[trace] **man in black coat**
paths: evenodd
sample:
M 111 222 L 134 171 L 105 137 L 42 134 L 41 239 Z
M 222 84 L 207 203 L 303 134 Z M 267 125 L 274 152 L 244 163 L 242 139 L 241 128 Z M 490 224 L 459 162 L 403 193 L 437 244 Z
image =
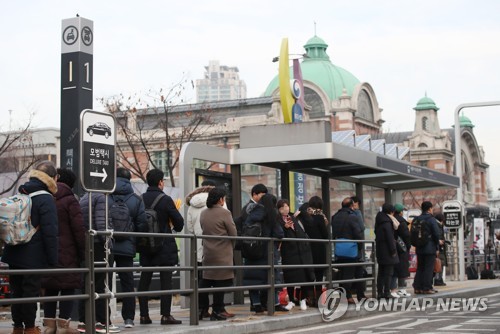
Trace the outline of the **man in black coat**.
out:
M 363 240 L 363 234 L 360 228 L 357 217 L 353 210 L 353 200 L 347 196 L 342 202 L 342 207 L 336 214 L 332 216 L 331 222 L 332 232 L 332 239 L 338 239 Z M 354 279 L 355 267 L 350 266 L 341 268 L 341 280 Z M 343 283 L 339 285 L 346 290 L 346 296 L 349 303 L 354 303 L 351 292 L 352 283 Z M 362 243 L 358 243 L 358 258 L 354 259 L 345 259 L 337 258 L 336 263 L 347 263 L 358 262 L 360 251 L 363 245 Z M 357 291 L 357 297 L 359 301 L 364 297 L 364 293 L 361 285 L 356 285 Z
M 440 237 L 438 228 L 438 224 L 435 218 L 432 216 L 433 204 L 428 201 L 424 201 L 421 206 L 422 214 L 414 219 L 426 222 L 424 227 L 428 232 L 428 239 L 424 246 L 416 246 L 417 262 L 417 269 L 413 285 L 416 294 L 432 294 L 438 292 L 432 287 L 434 264 L 439 245 L 443 243 L 439 238 Z
M 268 193 L 268 191 L 267 187 L 263 184 L 258 184 L 254 185 L 251 190 L 251 198 L 249 202 L 241 209 L 241 216 L 235 219 L 235 223 L 237 230 L 239 236 L 241 236 L 241 232 L 242 230 L 243 224 L 246 220 L 248 215 L 247 210 L 248 205 L 252 203 L 258 203 L 262 197 L 263 196 Z M 239 249 L 239 245 L 237 244 L 235 249 Z
M 131 174 L 129 170 L 120 166 L 115 173 L 117 177 L 115 190 L 111 196 L 111 201 L 116 201 L 121 200 L 125 203 L 129 210 L 131 220 L 134 226 L 134 232 L 143 232 L 147 231 L 145 208 L 142 198 L 135 194 L 130 182 Z M 136 241 L 134 237 L 127 237 L 115 241 L 113 249 L 114 259 L 117 267 L 133 267 L 133 261 L 136 254 Z M 134 326 L 135 309 L 136 309 L 135 297 L 124 297 L 121 312 L 126 328 L 130 328 Z M 134 280 L 132 271 L 126 272 L 118 272 L 122 292 L 134 292 Z
M 177 232 L 181 232 L 184 226 L 184 220 L 175 205 L 171 197 L 165 194 L 159 201 L 155 208 L 160 229 L 163 233 L 172 234 L 172 229 Z M 178 264 L 178 250 L 175 238 L 169 237 L 164 239 L 162 248 L 158 252 L 152 253 L 140 252 L 140 266 L 174 266 Z M 164 172 L 158 169 L 152 169 L 146 175 L 148 186 L 147 191 L 142 195 L 144 202 L 146 208 L 150 208 L 152 204 L 160 194 L 164 194 L 163 190 L 164 186 Z M 181 320 L 176 320 L 171 314 L 171 309 L 172 295 L 162 295 L 160 298 L 160 312 L 162 316 L 161 321 L 161 325 L 174 324 L 181 324 Z M 140 313 L 140 324 L 151 324 L 152 322 L 149 316 L 148 297 L 139 297 Z M 160 284 L 161 290 L 172 290 L 172 271 L 160 271 Z M 138 291 L 148 291 L 152 278 L 153 272 L 144 270 L 141 274 Z
M 9 264 L 9 269 L 39 269 L 51 267 L 55 268 L 58 263 L 58 221 L 56 205 L 53 196 L 57 191 L 57 171 L 53 163 L 49 161 L 42 161 L 30 172 L 29 181 L 19 187 L 19 194 L 29 194 L 44 190 L 45 193 L 32 197 L 31 218 L 31 224 L 38 229 L 29 242 L 12 246 L 6 245 L 2 261 Z M 23 304 L 13 304 L 11 308 L 14 334 L 31 333 L 40 333 L 40 329 L 35 324 L 37 303 L 25 303 Z M 41 275 L 25 274 L 10 276 L 10 286 L 13 298 L 30 297 L 39 297 L 41 285 Z

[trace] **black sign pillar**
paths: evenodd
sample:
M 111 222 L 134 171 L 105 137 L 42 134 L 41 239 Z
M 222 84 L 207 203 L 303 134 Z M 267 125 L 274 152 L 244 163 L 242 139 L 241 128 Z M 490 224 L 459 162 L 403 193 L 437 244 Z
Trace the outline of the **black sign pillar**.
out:
M 62 20 L 62 29 L 61 40 L 62 44 L 61 53 L 61 122 L 60 153 L 60 167 L 70 169 L 79 177 L 81 173 L 80 168 L 80 135 L 79 131 L 80 125 L 80 113 L 85 109 L 92 109 L 93 93 L 93 21 L 80 17 L 73 18 Z M 81 182 L 77 181 L 74 189 L 76 194 L 82 195 L 83 191 L 81 186 Z

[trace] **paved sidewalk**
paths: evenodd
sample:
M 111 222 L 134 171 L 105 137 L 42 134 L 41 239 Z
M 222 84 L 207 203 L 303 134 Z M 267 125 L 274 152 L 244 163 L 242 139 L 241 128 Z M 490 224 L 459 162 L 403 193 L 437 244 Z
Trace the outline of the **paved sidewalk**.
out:
M 202 330 L 204 334 L 215 333 L 228 333 L 235 334 L 269 332 L 306 326 L 317 324 L 323 322 L 317 308 L 313 308 L 303 311 L 296 307 L 289 313 L 277 313 L 273 316 L 262 315 L 258 316 L 250 312 L 249 302 L 243 305 L 231 305 L 226 307 L 229 312 L 237 314 L 234 318 L 226 321 L 214 321 L 204 320 L 197 326 L 189 326 L 189 310 L 174 306 L 171 314 L 176 318 L 184 322 L 180 325 L 160 325 L 159 300 L 152 300 L 150 304 L 150 316 L 153 321 L 152 325 L 139 325 L 138 308 L 135 321 L 136 327 L 129 329 L 125 329 L 121 317 L 116 317 L 112 322 L 122 329 L 121 333 L 153 333 L 157 332 L 180 333 L 200 333 Z M 413 289 L 407 289 L 414 297 L 423 298 L 456 297 L 469 298 L 489 295 L 500 292 L 500 280 L 473 280 L 464 282 L 452 281 L 447 282 L 447 286 L 437 287 L 439 293 L 431 295 L 413 295 Z M 11 332 L 10 310 L 4 307 L 0 312 L 0 334 Z M 348 312 L 340 319 L 344 319 L 374 315 L 363 310 L 355 311 L 354 306 L 350 306 Z M 76 321 L 71 325 L 76 328 Z

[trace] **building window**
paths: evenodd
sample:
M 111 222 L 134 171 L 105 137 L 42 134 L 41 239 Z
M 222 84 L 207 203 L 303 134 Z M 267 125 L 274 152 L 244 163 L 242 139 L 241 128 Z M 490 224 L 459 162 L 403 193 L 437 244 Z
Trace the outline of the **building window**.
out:
M 424 143 L 420 143 L 418 146 L 418 148 L 427 148 L 428 147 L 427 144 Z
M 419 164 L 419 166 L 423 167 L 427 167 L 428 165 L 428 161 L 426 160 L 422 160 L 418 162 Z
M 169 171 L 168 167 L 171 162 L 171 151 L 165 150 L 165 151 L 152 152 L 152 160 L 154 164 L 156 167 L 164 172 L 166 177 L 170 176 L 169 175 Z
M 428 119 L 427 117 L 423 117 L 422 120 L 422 130 L 427 131 L 428 129 Z

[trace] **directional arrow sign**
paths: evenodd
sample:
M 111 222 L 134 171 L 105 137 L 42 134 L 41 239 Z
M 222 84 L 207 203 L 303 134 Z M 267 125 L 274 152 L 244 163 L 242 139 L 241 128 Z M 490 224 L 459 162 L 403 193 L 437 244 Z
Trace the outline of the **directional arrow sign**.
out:
M 80 119 L 80 142 L 81 146 L 80 150 L 81 156 L 80 160 L 81 164 L 81 179 L 83 188 L 87 191 L 94 191 L 108 193 L 114 192 L 116 181 L 116 159 L 115 155 L 116 135 L 115 119 L 113 115 L 108 113 L 95 111 L 86 109 L 81 112 Z
M 94 172 L 90 172 L 90 176 L 98 177 L 102 177 L 102 182 L 104 182 L 106 180 L 107 176 L 106 170 L 103 167 L 102 171 L 103 171 L 102 173 Z

